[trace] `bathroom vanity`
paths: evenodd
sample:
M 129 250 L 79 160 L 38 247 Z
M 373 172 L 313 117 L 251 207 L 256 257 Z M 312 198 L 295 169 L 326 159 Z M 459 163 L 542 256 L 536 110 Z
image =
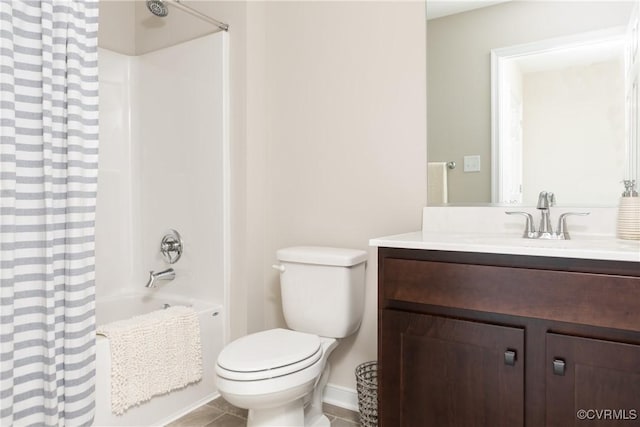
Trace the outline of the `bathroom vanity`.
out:
M 517 238 L 488 240 L 471 236 L 417 232 L 372 240 L 371 244 L 378 247 L 378 334 L 379 423 L 381 427 L 412 426 L 570 426 L 584 422 L 590 425 L 640 425 L 640 245 L 610 239 L 594 243 L 555 242 L 522 244 Z

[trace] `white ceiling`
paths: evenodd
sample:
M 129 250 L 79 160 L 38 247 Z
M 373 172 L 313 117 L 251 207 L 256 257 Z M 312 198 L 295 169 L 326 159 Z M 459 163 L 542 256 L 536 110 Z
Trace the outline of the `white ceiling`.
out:
M 469 0 L 465 1 L 451 0 L 427 0 L 427 20 L 439 18 L 445 16 L 468 11 L 493 5 L 505 2 L 511 0 Z

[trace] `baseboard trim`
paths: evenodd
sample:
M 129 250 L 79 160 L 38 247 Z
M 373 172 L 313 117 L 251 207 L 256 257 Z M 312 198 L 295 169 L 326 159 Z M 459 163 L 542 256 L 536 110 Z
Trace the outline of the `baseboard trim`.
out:
M 327 384 L 323 396 L 323 402 L 346 409 L 358 412 L 358 405 L 357 392 L 355 390 L 340 386 L 331 384 Z

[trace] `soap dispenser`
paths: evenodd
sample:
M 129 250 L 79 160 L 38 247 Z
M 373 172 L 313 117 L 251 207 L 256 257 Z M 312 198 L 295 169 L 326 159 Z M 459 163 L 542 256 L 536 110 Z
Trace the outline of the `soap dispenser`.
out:
M 617 223 L 617 234 L 620 239 L 636 240 L 640 240 L 640 198 L 635 188 L 636 183 L 635 180 L 625 180 L 624 182 L 625 189 L 620 200 Z

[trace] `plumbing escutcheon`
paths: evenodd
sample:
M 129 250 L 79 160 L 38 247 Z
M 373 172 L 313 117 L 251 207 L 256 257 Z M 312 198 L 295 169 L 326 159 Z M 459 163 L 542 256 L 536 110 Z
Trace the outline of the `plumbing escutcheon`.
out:
M 162 238 L 160 250 L 162 254 L 169 264 L 173 264 L 177 262 L 180 258 L 182 254 L 183 250 L 183 243 L 180 235 L 175 229 L 170 229 L 168 234 L 167 234 Z

